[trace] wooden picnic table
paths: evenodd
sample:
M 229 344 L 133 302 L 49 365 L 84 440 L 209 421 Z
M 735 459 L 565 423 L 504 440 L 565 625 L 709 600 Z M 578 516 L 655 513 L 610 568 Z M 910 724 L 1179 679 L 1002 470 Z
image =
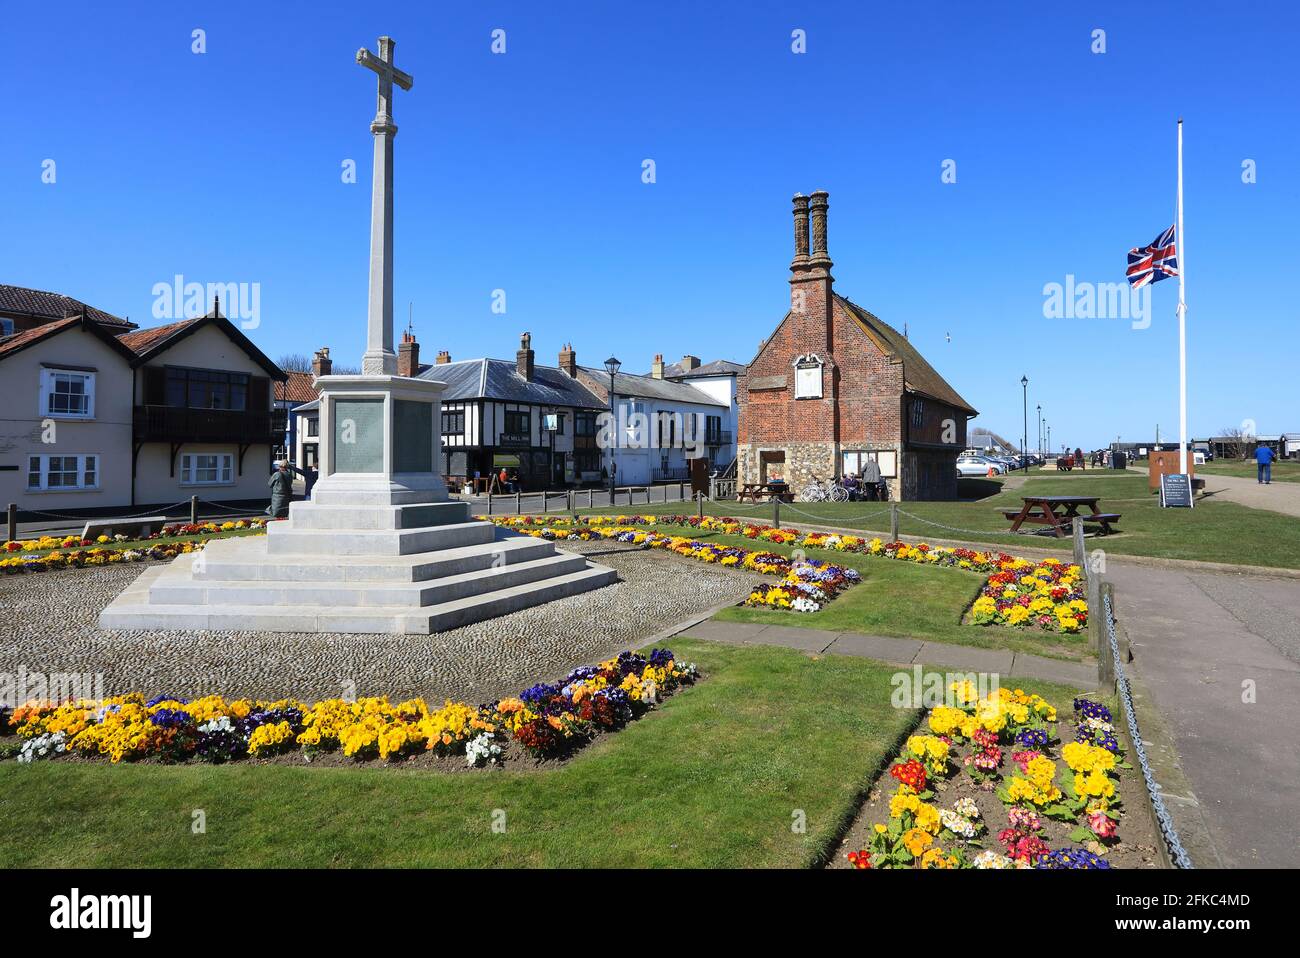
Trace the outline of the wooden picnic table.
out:
M 1050 526 L 1057 537 L 1066 537 L 1072 534 L 1072 520 L 1076 517 L 1082 518 L 1085 523 L 1099 525 L 1104 535 L 1113 532 L 1112 525 L 1122 517 L 1118 514 L 1104 513 L 1098 506 L 1101 497 L 1093 496 L 1022 496 L 1023 506 L 1018 510 L 1010 509 L 1002 510 L 1003 515 L 1012 521 L 1010 532 L 1017 532 L 1023 523 L 1038 524 Z M 1081 514 L 1080 510 L 1085 507 L 1091 511 Z
M 764 498 L 770 499 L 776 497 L 785 502 L 794 502 L 794 495 L 788 484 L 782 483 L 773 484 L 767 483 L 743 483 L 737 494 L 737 502 L 743 502 L 748 501 L 757 503 Z

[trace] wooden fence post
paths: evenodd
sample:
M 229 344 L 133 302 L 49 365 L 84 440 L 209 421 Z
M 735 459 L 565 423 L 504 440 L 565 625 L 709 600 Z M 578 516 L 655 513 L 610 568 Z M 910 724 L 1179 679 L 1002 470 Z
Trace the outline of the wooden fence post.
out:
M 543 490 L 542 495 L 543 515 L 549 512 L 549 496 L 547 491 Z
M 198 521 L 198 495 L 192 495 L 190 502 L 190 525 L 197 525 Z
M 899 525 L 898 506 L 896 502 L 890 502 L 890 541 L 895 542 L 899 540 Z
M 704 500 L 703 493 L 697 493 L 697 514 L 700 519 L 702 519 L 704 514 L 703 511 L 703 502 Z
M 515 515 L 522 515 L 521 495 L 521 491 L 517 490 L 515 494 Z
M 779 495 L 773 495 L 772 499 L 773 507 L 773 528 L 780 529 L 780 499 Z
M 1102 582 L 1100 586 L 1100 601 L 1097 613 L 1099 624 L 1098 672 L 1099 688 L 1108 694 L 1114 691 L 1116 678 L 1113 653 L 1110 644 L 1105 599 L 1110 598 L 1110 606 L 1113 611 L 1113 586 L 1108 582 Z
M 1086 552 L 1084 540 L 1084 533 L 1083 518 L 1077 516 L 1072 519 L 1074 561 L 1081 569 L 1086 569 Z
M 7 541 L 17 541 L 17 507 L 15 503 L 9 503 L 7 507 Z

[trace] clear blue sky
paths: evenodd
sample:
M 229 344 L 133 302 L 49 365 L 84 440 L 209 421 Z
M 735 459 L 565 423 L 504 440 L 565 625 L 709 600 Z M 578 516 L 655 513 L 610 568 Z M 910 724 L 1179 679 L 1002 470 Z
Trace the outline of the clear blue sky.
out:
M 1041 401 L 1058 446 L 1177 434 L 1176 282 L 1156 286 L 1152 328 L 1135 331 L 1126 320 L 1043 318 L 1044 283 L 1121 281 L 1127 248 L 1149 242 L 1174 219 L 1175 118 L 1186 117 L 1190 423 L 1194 436 L 1253 419 L 1262 433 L 1299 429 L 1295 236 L 1283 228 L 1300 218 L 1295 4 L 1187 3 L 1156 9 L 1132 4 L 892 4 L 737 2 L 383 3 L 5 4 L 6 55 L 0 60 L 0 282 L 60 291 L 150 326 L 155 282 L 260 282 L 262 325 L 251 335 L 271 357 L 330 345 L 335 356 L 355 363 L 364 347 L 374 75 L 352 62 L 356 49 L 390 33 L 415 88 L 396 97 L 396 294 L 400 324 L 411 300 L 424 355 L 511 356 L 524 329 L 548 364 L 565 340 L 592 366 L 614 352 L 632 371 L 646 371 L 655 352 L 747 361 L 787 308 L 791 194 L 830 190 L 830 247 L 838 290 L 901 328 L 982 414 L 977 422 L 1011 437 L 1021 432 L 1020 375 L 1030 377 L 1030 412 Z M 506 30 L 507 54 L 490 53 L 492 29 Z M 358 183 L 341 183 L 341 162 L 357 160 Z M 791 53 L 793 29 L 807 30 L 807 54 Z M 192 29 L 206 30 L 207 53 L 191 54 Z M 1092 29 L 1105 29 L 1107 53 L 1090 53 Z M 1241 183 L 1242 160 L 1257 161 L 1258 183 Z M 943 160 L 957 161 L 957 183 L 940 183 Z M 57 183 L 41 183 L 42 160 L 57 161 Z M 640 182 L 644 158 L 656 160 L 657 183 Z M 495 288 L 507 294 L 506 315 L 490 312 Z

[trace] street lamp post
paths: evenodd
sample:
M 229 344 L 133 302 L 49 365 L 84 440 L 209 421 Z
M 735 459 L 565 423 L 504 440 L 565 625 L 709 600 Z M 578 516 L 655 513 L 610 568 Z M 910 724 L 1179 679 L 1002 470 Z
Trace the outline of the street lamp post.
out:
M 612 508 L 614 504 L 616 478 L 616 464 L 614 451 L 618 442 L 618 425 L 615 410 L 615 376 L 621 366 L 620 360 L 612 356 L 603 363 L 610 377 L 609 399 L 611 422 L 611 443 L 609 449 L 610 466 L 609 471 L 609 504 Z
M 1021 455 L 1024 456 L 1027 452 L 1027 387 L 1028 381 L 1027 376 L 1022 376 L 1021 382 L 1022 386 L 1022 391 L 1023 413 Z
M 1043 421 L 1042 417 L 1041 404 L 1038 404 L 1036 408 L 1037 412 L 1037 424 L 1038 428 L 1037 439 L 1037 448 L 1039 456 L 1042 457 L 1043 445 Z
M 1053 449 L 1051 439 L 1051 427 L 1049 423 L 1046 427 L 1047 431 L 1047 445 L 1049 454 L 1052 454 Z

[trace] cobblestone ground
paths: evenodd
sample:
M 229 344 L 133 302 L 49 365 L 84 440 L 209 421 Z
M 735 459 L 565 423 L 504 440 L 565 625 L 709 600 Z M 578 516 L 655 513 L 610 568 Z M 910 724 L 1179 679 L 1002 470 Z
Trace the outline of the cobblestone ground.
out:
M 668 626 L 720 604 L 744 598 L 757 576 L 663 553 L 603 542 L 566 544 L 565 551 L 580 552 L 617 570 L 621 581 L 598 590 L 465 627 L 428 636 L 193 631 L 109 632 L 96 629 L 97 615 L 147 564 L 0 577 L 0 673 L 102 673 L 105 695 L 134 690 L 190 696 L 214 692 L 247 697 L 312 699 L 340 695 L 350 681 L 358 695 L 422 696 L 432 701 L 450 697 L 476 702 L 516 692 L 626 648 L 633 648 Z

